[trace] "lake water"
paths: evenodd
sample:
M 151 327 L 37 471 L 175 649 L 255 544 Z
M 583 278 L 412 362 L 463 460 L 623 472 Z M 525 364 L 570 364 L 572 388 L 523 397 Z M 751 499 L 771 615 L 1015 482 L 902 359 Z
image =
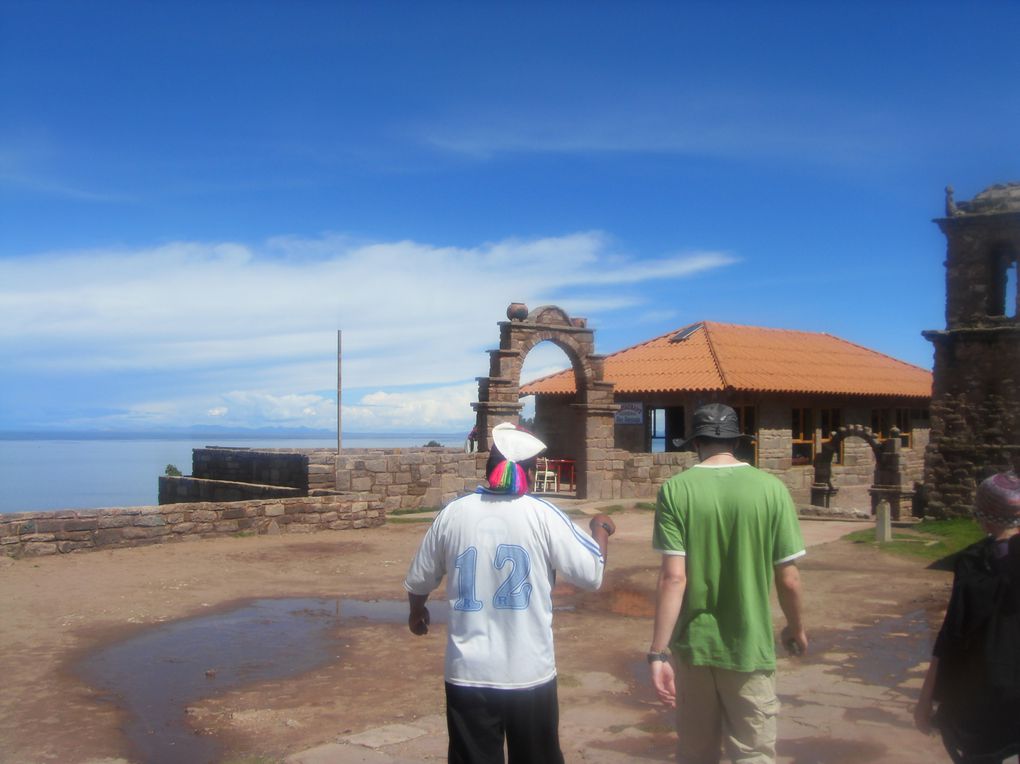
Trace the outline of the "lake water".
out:
M 210 445 L 255 448 L 336 448 L 336 439 L 199 439 L 182 437 L 164 439 L 0 440 L 0 513 L 51 510 L 156 505 L 158 497 L 158 478 L 169 464 L 175 465 L 186 475 L 191 473 L 192 449 Z M 448 435 L 412 435 L 344 436 L 344 448 L 404 448 L 419 447 L 432 440 L 451 447 L 463 446 L 461 438 Z

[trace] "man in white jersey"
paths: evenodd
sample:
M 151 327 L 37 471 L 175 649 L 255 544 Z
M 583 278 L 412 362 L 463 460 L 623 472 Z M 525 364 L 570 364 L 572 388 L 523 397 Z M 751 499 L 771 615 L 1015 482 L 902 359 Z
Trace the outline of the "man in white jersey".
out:
M 552 590 L 558 573 L 578 587 L 593 590 L 601 585 L 609 537 L 616 529 L 610 517 L 598 514 L 590 522 L 592 537 L 585 535 L 561 511 L 547 501 L 526 494 L 529 471 L 545 444 L 526 431 L 506 422 L 493 428 L 493 446 L 486 471 L 489 486 L 450 503 L 436 518 L 417 551 L 404 582 L 410 604 L 409 629 L 418 636 L 428 633 L 429 615 L 425 605 L 428 596 L 447 575 L 446 595 L 450 606 L 445 672 L 450 762 L 503 763 L 504 739 L 511 764 L 562 764 L 558 738 L 558 707 L 552 625 Z

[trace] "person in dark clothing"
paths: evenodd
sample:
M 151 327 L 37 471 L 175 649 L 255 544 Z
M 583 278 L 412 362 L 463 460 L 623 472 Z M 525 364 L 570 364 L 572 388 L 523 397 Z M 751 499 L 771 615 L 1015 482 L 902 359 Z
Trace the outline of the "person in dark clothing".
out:
M 916 726 L 926 734 L 936 727 L 952 760 L 958 764 L 998 764 L 1020 752 L 1020 533 L 1020 477 L 1013 471 L 992 476 L 980 484 L 976 496 L 974 514 L 989 536 L 959 553 L 956 560 L 952 593 L 945 618 L 936 640 L 931 661 L 914 714 Z

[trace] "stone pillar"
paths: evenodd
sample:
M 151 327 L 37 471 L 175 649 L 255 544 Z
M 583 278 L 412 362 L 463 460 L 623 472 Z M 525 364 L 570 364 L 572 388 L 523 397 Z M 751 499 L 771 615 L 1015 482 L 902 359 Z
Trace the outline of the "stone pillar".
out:
M 598 379 L 586 391 L 584 402 L 574 406 L 584 417 L 584 446 L 578 467 L 579 477 L 578 497 L 591 499 L 620 498 L 612 480 L 611 453 L 615 446 L 615 415 L 620 407 L 614 402 L 613 384 L 602 381 L 599 372 Z M 594 368 L 601 372 L 604 357 L 600 355 L 590 355 L 589 360 Z
M 878 503 L 876 514 L 876 541 L 883 543 L 887 543 L 892 541 L 891 519 L 890 518 L 891 512 L 889 503 L 883 500 Z

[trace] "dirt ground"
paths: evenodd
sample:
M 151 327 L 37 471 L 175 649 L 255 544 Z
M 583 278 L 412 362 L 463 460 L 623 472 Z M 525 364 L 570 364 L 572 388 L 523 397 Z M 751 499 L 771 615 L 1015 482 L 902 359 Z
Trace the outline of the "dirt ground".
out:
M 252 599 L 295 597 L 405 601 L 400 581 L 426 525 L 410 523 L 365 530 L 206 540 L 24 560 L 0 559 L 2 614 L 0 621 L 0 761 L 21 764 L 41 762 L 188 761 L 187 757 L 144 755 L 123 734 L 131 719 L 115 694 L 84 682 L 77 668 L 100 648 L 158 631 L 181 619 L 226 612 Z M 811 653 L 802 659 L 780 659 L 780 762 L 803 764 L 947 761 L 940 745 L 912 729 L 910 711 L 922 677 L 931 638 L 948 595 L 949 574 L 837 539 L 860 524 L 803 520 L 809 552 L 802 565 Z M 330 632 L 338 655 L 295 676 L 255 681 L 224 690 L 217 681 L 216 665 L 207 670 L 208 692 L 178 708 L 178 724 L 215 747 L 214 760 L 238 764 L 444 761 L 445 755 L 442 684 L 444 629 L 438 624 L 427 637 L 415 638 L 396 619 L 354 619 Z M 651 514 L 633 509 L 616 515 L 619 531 L 611 543 L 608 573 L 602 592 L 585 595 L 562 585 L 557 591 L 556 636 L 563 748 L 568 762 L 666 761 L 672 759 L 672 714 L 658 705 L 648 684 L 644 656 L 650 639 L 657 557 L 650 549 Z M 159 677 L 144 678 L 159 695 Z

